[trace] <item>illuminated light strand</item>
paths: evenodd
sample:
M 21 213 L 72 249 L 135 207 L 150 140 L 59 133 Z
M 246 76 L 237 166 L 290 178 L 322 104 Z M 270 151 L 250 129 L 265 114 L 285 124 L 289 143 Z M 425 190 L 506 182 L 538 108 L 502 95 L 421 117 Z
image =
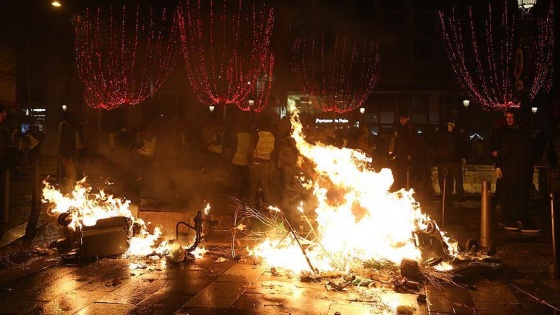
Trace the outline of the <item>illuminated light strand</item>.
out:
M 314 37 L 297 39 L 293 46 L 291 67 L 292 72 L 300 88 L 304 93 L 309 94 L 312 101 L 312 105 L 325 112 L 331 112 L 341 113 L 348 112 L 361 106 L 371 93 L 377 82 L 380 70 L 380 60 L 377 42 L 365 39 L 364 40 L 341 38 L 335 38 L 331 49 L 327 49 L 328 44 L 323 36 L 320 40 Z
M 553 18 L 554 12 L 553 1 L 551 1 L 546 15 L 537 21 L 537 34 L 533 40 L 533 49 L 537 51 L 532 56 L 534 68 L 534 78 L 530 93 L 530 98 L 532 101 L 541 90 L 548 92 L 552 89 L 553 68 L 554 44 L 555 40 L 554 31 L 554 22 Z
M 248 95 L 247 99 L 237 104 L 238 108 L 244 111 L 263 112 L 267 105 L 268 105 L 270 93 L 272 86 L 273 78 L 274 58 L 272 54 L 269 54 L 269 56 L 263 64 L 261 74 L 257 80 L 252 93 Z M 249 104 L 249 99 L 254 100 L 254 104 Z M 255 98 L 251 99 L 251 97 L 254 93 Z
M 236 2 L 223 0 L 222 6 L 215 5 L 213 1 L 197 1 L 185 0 L 179 12 L 179 25 L 181 36 L 182 50 L 190 83 L 199 101 L 205 105 L 224 104 L 236 104 L 240 109 L 245 110 L 247 97 L 253 91 L 259 76 L 263 74 L 263 69 L 268 69 L 273 61 L 269 52 L 270 40 L 274 19 L 273 10 L 262 3 L 253 2 L 251 6 L 243 5 L 241 0 Z
M 93 11 L 87 9 L 84 14 L 77 15 L 74 19 L 75 43 L 77 66 L 79 76 L 85 86 L 84 93 L 84 99 L 87 105 L 93 108 L 115 109 L 121 106 L 138 104 L 158 90 L 168 77 L 174 67 L 178 51 L 178 27 L 175 18 L 170 18 L 165 9 L 157 12 L 150 6 L 145 12 L 138 7 L 130 13 L 123 5 L 122 11 L 110 9 L 109 13 L 105 13 L 99 8 Z
M 520 38 L 515 38 L 516 26 L 516 15 L 509 12 L 506 0 L 500 18 L 500 23 L 494 23 L 493 7 L 489 3 L 487 15 L 484 19 L 484 27 L 475 26 L 474 20 L 483 20 L 474 17 L 472 7 L 468 8 L 465 24 L 454 8 L 448 13 L 443 11 L 439 12 L 440 21 L 442 26 L 444 42 L 447 54 L 451 62 L 454 73 L 463 89 L 486 110 L 501 110 L 511 107 L 520 107 L 520 102 L 516 99 L 515 84 L 514 52 L 520 45 Z M 542 89 L 550 91 L 552 80 L 552 67 L 548 66 L 552 63 L 554 41 L 552 15 L 552 3 L 550 9 L 545 18 L 539 20 L 539 33 L 534 42 L 531 53 L 535 62 L 535 73 L 530 93 L 529 100 L 533 100 L 537 93 Z M 468 47 L 464 43 L 472 43 Z
M 488 11 L 484 21 L 484 27 L 476 27 L 474 21 L 479 19 L 474 17 L 472 7 L 468 8 L 466 15 L 466 28 L 454 7 L 448 15 L 443 11 L 439 12 L 443 33 L 444 43 L 455 74 L 460 84 L 467 92 L 471 98 L 479 103 L 485 110 L 496 110 L 511 106 L 517 106 L 513 96 L 513 85 L 511 81 L 513 77 L 513 69 L 511 65 L 511 56 L 513 56 L 514 42 L 515 19 L 509 14 L 506 3 L 500 17 L 500 22 L 497 26 L 493 21 L 493 13 L 492 6 L 488 4 Z M 472 46 L 466 47 L 465 44 L 470 42 Z

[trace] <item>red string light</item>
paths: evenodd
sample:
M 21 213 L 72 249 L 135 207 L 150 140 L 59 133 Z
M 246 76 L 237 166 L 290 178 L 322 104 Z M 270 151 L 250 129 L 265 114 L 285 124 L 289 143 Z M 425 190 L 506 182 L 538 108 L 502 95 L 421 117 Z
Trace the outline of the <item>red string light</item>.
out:
M 244 5 L 241 0 L 231 1 L 223 0 L 219 6 L 213 1 L 199 1 L 186 0 L 183 7 L 179 11 L 179 22 L 183 55 L 185 59 L 188 77 L 195 93 L 200 102 L 206 105 L 221 104 L 235 104 L 243 110 L 247 110 L 245 101 L 256 85 L 259 77 L 267 73 L 271 74 L 270 70 L 273 64 L 269 49 L 274 17 L 272 9 L 257 1 L 249 5 Z
M 265 109 L 268 104 L 271 89 L 273 80 L 273 76 L 274 58 L 272 54 L 269 54 L 263 65 L 260 75 L 259 75 L 251 93 L 247 97 L 247 99 L 237 104 L 238 108 L 244 111 L 248 111 L 261 112 Z
M 439 14 L 442 27 L 445 47 L 453 69 L 458 80 L 463 89 L 486 110 L 501 110 L 511 107 L 519 107 L 520 103 L 515 92 L 515 84 L 516 72 L 521 70 L 514 68 L 515 58 L 515 50 L 521 46 L 521 36 L 514 36 L 517 30 L 516 15 L 509 12 L 506 0 L 500 13 L 495 14 L 492 5 L 488 4 L 488 10 L 482 16 L 474 15 L 472 7 L 468 7 L 467 13 L 460 14 L 454 7 L 449 12 L 441 10 Z M 546 18 L 538 23 L 546 26 L 539 34 L 534 43 L 532 52 L 536 71 L 530 94 L 531 101 L 541 89 L 550 89 L 552 77 L 552 69 L 551 65 L 553 45 L 552 21 L 552 10 Z M 475 25 L 475 21 L 483 21 L 484 25 Z M 492 21 L 498 16 L 499 22 Z
M 552 0 L 546 15 L 542 18 L 538 19 L 537 24 L 537 34 L 534 39 L 532 47 L 534 49 L 532 57 L 534 68 L 534 79 L 530 94 L 530 99 L 533 100 L 538 93 L 542 90 L 550 92 L 552 88 L 553 68 L 554 43 L 555 39 L 554 32 L 554 22 L 553 17 L 554 13 L 553 2 Z
M 342 113 L 350 111 L 361 106 L 371 93 L 377 82 L 380 68 L 380 60 L 377 45 L 374 41 L 342 38 L 335 38 L 333 43 L 327 42 L 324 37 L 319 39 L 313 37 L 297 39 L 293 46 L 291 67 L 293 74 L 301 90 L 310 95 L 312 105 L 326 112 L 331 111 Z
M 94 108 L 114 109 L 124 105 L 135 105 L 141 102 L 158 90 L 169 75 L 176 61 L 178 41 L 178 28 L 175 19 L 170 17 L 165 10 L 159 11 L 150 7 L 144 12 L 138 7 L 134 10 L 128 10 L 124 5 L 121 10 L 115 10 L 111 7 L 108 13 L 103 12 L 101 8 L 94 10 L 86 10 L 84 14 L 77 15 L 74 19 L 75 40 L 78 74 L 85 86 L 84 98 L 87 105 Z

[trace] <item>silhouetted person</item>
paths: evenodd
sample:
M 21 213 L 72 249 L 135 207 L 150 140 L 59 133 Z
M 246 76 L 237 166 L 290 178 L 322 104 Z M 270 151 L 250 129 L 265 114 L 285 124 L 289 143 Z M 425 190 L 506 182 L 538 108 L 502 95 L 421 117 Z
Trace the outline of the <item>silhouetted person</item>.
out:
M 59 183 L 61 186 L 61 191 L 68 193 L 72 191 L 76 181 L 76 171 L 74 162 L 74 158 L 76 153 L 76 130 L 74 124 L 73 118 L 69 110 L 65 110 L 62 115 L 58 130 L 59 141 L 58 158 L 61 172 L 59 172 Z
M 398 190 L 402 188 L 410 189 L 410 185 L 409 178 L 409 174 L 412 161 L 417 153 L 418 153 L 419 143 L 418 135 L 416 127 L 410 122 L 410 116 L 408 112 L 401 112 L 399 115 L 399 124 L 395 140 L 393 156 L 394 156 L 394 164 L 393 175 L 394 179 L 393 190 Z
M 447 120 L 444 126 L 437 131 L 434 150 L 438 173 L 438 180 L 441 192 L 444 193 L 444 185 L 445 187 L 445 200 L 449 202 L 454 186 L 456 192 L 457 202 L 463 202 L 465 197 L 463 185 L 462 164 L 462 160 L 466 155 L 466 150 L 467 143 L 459 131 L 455 127 L 453 120 Z
M 506 113 L 506 120 L 508 128 L 504 134 L 503 142 L 498 153 L 499 163 L 496 172 L 497 177 L 502 179 L 504 192 L 503 202 L 507 210 L 505 228 L 511 231 L 516 231 L 521 230 L 521 232 L 530 233 L 540 232 L 540 229 L 536 227 L 530 222 L 529 215 L 529 194 L 531 186 L 534 169 L 534 146 L 531 132 L 522 126 L 516 123 L 516 112 L 510 109 Z

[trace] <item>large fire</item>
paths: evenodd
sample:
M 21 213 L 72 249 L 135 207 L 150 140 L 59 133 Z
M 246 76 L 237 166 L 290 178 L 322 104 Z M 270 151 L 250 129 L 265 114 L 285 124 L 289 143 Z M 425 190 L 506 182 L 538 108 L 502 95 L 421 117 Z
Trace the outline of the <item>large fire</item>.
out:
M 292 136 L 301 155 L 311 161 L 316 175 L 312 182 L 312 191 L 317 200 L 314 208 L 316 227 L 312 229 L 312 237 L 302 238 L 300 243 L 293 240 L 299 236 L 266 240 L 251 250 L 251 254 L 261 258 L 270 266 L 284 268 L 294 272 L 309 271 L 315 272 L 330 271 L 339 271 L 346 272 L 361 265 L 367 261 L 386 261 L 398 265 L 405 258 L 421 261 L 423 257 L 413 237 L 415 232 L 428 228 L 427 223 L 435 225 L 426 214 L 422 213 L 419 203 L 414 200 L 413 191 L 402 190 L 395 192 L 389 192 L 394 179 L 391 172 L 388 168 L 377 172 L 367 166 L 371 159 L 360 151 L 317 143 L 312 145 L 306 141 L 295 108 L 291 108 L 292 112 Z M 457 244 L 450 244 L 449 239 L 436 226 L 437 232 L 447 244 L 448 255 L 457 255 Z M 302 221 L 312 225 L 302 211 Z

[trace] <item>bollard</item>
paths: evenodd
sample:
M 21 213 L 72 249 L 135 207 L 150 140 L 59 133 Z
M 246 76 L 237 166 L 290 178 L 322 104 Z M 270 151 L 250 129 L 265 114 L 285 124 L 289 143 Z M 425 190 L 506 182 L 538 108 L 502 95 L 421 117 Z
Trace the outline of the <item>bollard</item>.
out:
M 555 208 L 556 193 L 552 192 L 550 195 L 551 222 L 551 231 L 552 237 L 553 261 L 549 266 L 549 274 L 552 279 L 557 279 L 558 275 L 558 254 L 560 250 L 558 247 L 560 244 L 557 242 L 556 237 L 558 234 L 557 227 L 556 223 L 558 223 L 558 214 Z
M 486 180 L 482 181 L 481 204 L 481 228 L 480 243 L 481 247 L 485 247 L 488 248 L 491 241 L 491 221 L 492 223 L 491 209 L 490 182 Z
M 4 189 L 5 187 L 4 196 L 4 211 L 2 219 L 3 223 L 8 224 L 10 220 L 10 171 L 11 170 L 7 169 L 4 172 L 4 178 L 1 180 L 4 180 Z
M 443 175 L 443 181 L 442 200 L 442 204 L 441 223 L 441 228 L 445 227 L 444 226 L 445 209 L 446 193 L 447 177 L 447 173 L 446 171 Z

